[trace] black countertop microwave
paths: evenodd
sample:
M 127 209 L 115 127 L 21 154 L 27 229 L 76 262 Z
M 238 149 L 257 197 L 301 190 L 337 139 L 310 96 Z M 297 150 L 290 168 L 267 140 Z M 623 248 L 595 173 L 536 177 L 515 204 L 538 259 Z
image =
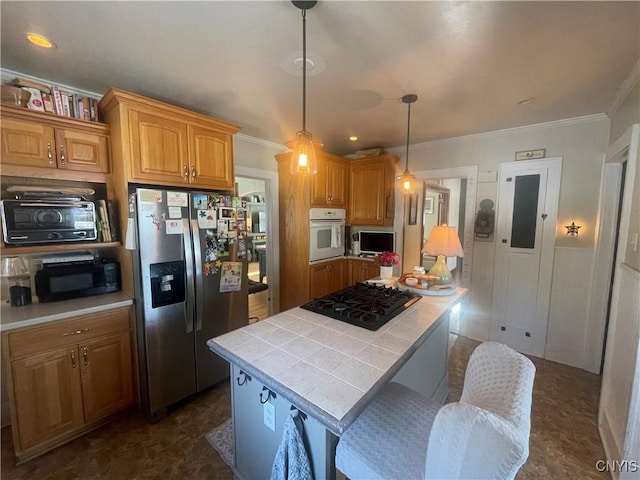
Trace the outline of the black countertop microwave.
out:
M 94 262 L 88 262 L 47 265 L 36 273 L 35 278 L 36 293 L 40 302 L 49 302 L 83 297 L 119 291 L 121 287 L 120 266 L 115 260 L 104 259 Z

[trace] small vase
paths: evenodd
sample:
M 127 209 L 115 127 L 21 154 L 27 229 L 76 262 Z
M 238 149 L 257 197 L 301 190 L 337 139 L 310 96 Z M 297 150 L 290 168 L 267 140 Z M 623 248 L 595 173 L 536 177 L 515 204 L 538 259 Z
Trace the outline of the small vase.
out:
M 381 266 L 380 269 L 380 278 L 383 279 L 388 279 L 392 278 L 393 274 L 393 266 Z

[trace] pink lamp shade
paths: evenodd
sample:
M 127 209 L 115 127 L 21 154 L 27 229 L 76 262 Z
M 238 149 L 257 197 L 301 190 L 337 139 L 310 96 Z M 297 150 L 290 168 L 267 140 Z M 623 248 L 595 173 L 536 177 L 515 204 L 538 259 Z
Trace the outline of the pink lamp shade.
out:
M 464 253 L 456 231 L 456 227 L 444 225 L 434 226 L 423 248 L 422 252 L 431 255 L 442 255 L 446 257 L 451 257 L 456 256 L 463 257 Z
M 463 256 L 463 250 L 456 231 L 455 227 L 443 225 L 433 227 L 433 228 L 421 252 L 437 256 L 436 262 L 429 271 L 430 275 L 438 276 L 440 285 L 448 285 L 452 283 L 452 275 L 446 264 L 445 257 Z M 452 289 L 452 294 L 456 291 Z

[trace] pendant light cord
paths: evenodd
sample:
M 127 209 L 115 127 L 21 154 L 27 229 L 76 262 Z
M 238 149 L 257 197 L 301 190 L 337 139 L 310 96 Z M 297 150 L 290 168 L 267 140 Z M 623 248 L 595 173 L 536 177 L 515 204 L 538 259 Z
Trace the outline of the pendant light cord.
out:
M 303 128 L 303 132 L 306 132 L 306 9 L 302 9 L 303 38 L 303 120 L 302 124 Z
M 405 173 L 409 172 L 408 171 L 409 146 L 410 136 L 410 125 L 411 107 L 411 103 L 408 103 L 408 112 L 407 133 L 407 139 L 406 152 L 406 156 Z

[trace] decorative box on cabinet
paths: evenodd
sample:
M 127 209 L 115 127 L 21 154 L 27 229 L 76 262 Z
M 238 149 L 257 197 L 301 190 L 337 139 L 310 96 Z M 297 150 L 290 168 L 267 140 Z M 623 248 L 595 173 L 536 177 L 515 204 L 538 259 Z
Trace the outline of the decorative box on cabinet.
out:
M 395 189 L 395 167 L 398 159 L 394 156 L 389 154 L 383 154 L 375 157 L 350 161 L 349 190 L 349 205 L 347 209 L 347 221 L 348 225 L 393 226 Z
M 233 166 L 233 135 L 239 131 L 239 127 L 210 117 L 124 91 L 111 88 L 98 104 L 107 122 L 111 125 L 114 145 L 114 174 L 120 176 L 122 182 L 137 182 L 171 186 L 186 186 L 211 190 L 233 190 L 235 182 Z
M 348 258 L 348 276 L 350 285 L 360 282 L 364 282 L 380 275 L 380 267 L 378 263 L 370 260 L 363 260 L 352 258 Z
M 92 177 L 70 176 L 68 172 L 109 173 L 109 149 L 110 129 L 108 125 L 80 120 L 3 105 L 1 125 L 1 159 L 4 174 L 45 177 L 67 179 L 83 179 L 91 181 Z M 27 167 L 35 167 L 39 169 L 61 170 L 60 174 L 52 173 L 34 173 L 24 169 Z M 15 167 L 22 168 L 21 172 L 16 171 Z
M 346 286 L 347 278 L 347 267 L 345 258 L 325 262 L 309 266 L 310 276 L 310 299 L 324 296 L 341 289 Z
M 43 453 L 102 424 L 114 415 L 134 405 L 135 401 L 132 361 L 131 308 L 125 307 L 72 318 L 67 320 L 3 332 L 2 336 L 11 411 L 13 441 L 16 457 L 21 461 Z

